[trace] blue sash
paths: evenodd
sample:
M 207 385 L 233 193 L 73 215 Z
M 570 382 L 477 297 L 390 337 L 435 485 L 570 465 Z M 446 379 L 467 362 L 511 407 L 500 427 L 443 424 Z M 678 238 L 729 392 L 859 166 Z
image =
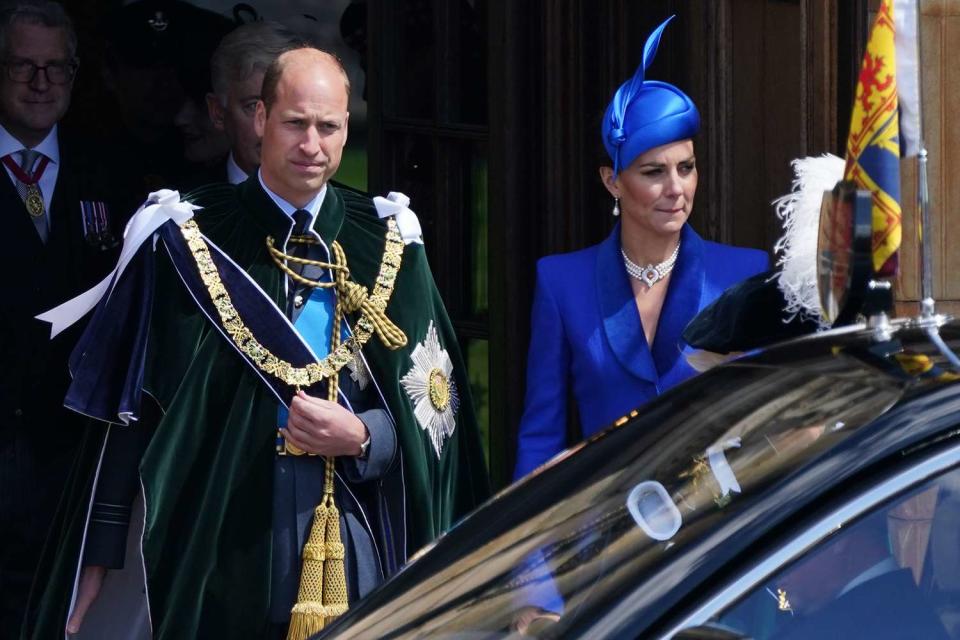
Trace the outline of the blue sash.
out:
M 319 360 L 329 354 L 330 340 L 333 329 L 334 301 L 335 295 L 332 289 L 324 288 L 316 288 L 312 292 L 293 326 L 311 348 Z M 288 417 L 288 407 L 281 403 L 278 412 L 278 425 L 282 427 L 286 425 Z M 345 326 L 341 328 L 341 339 L 347 339 L 348 333 Z M 330 281 L 324 274 L 323 281 Z

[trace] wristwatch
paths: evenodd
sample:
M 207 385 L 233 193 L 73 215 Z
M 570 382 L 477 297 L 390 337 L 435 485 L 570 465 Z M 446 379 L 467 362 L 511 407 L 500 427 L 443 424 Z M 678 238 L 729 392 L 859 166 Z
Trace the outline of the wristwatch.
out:
M 360 452 L 357 457 L 361 459 L 366 459 L 368 455 L 371 439 L 368 431 L 367 439 L 360 445 Z

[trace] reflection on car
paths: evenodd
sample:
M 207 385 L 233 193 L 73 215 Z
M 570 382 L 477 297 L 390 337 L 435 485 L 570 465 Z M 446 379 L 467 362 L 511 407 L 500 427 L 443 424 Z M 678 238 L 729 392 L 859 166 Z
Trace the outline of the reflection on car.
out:
M 335 638 L 507 637 L 582 638 L 843 638 L 960 638 L 960 380 L 926 332 L 907 321 L 893 326 L 883 340 L 862 325 L 798 339 L 718 367 L 675 389 L 496 496 L 326 631 Z M 950 348 L 960 347 L 960 324 L 948 323 L 939 332 Z

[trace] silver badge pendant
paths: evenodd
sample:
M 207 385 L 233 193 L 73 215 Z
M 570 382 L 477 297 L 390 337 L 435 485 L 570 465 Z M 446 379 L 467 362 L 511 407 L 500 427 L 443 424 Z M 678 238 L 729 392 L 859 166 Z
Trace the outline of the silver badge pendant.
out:
M 371 376 L 360 353 L 358 352 L 353 354 L 352 358 L 346 365 L 350 371 L 350 376 L 357 384 L 360 390 L 364 390 L 371 381 Z
M 640 276 L 641 281 L 649 287 L 661 279 L 661 275 L 657 269 L 648 265 L 642 272 Z

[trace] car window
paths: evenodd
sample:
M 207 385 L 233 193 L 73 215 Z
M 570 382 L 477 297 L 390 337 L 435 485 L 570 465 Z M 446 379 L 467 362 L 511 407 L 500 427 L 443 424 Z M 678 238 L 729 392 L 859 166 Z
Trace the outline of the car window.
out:
M 913 380 L 877 367 L 873 362 L 834 345 L 806 346 L 784 366 L 772 361 L 741 361 L 704 374 L 635 413 L 618 428 L 606 432 L 501 495 L 437 542 L 436 546 L 330 630 L 333 636 L 349 627 L 349 637 L 514 637 L 520 634 L 563 638 L 630 594 L 630 612 L 639 611 L 702 567 L 703 560 L 677 567 L 675 560 L 693 546 L 708 556 L 710 546 L 746 544 L 737 531 L 768 526 L 768 518 L 782 505 L 767 501 L 767 489 L 860 430 L 894 405 Z M 846 471 L 843 459 L 823 466 L 821 473 L 836 476 Z M 828 480 L 810 478 L 813 488 Z
M 916 638 L 939 640 L 960 639 L 960 470 L 954 469 L 875 508 L 853 522 L 845 523 L 759 586 L 713 618 L 711 622 L 751 638 L 821 639 L 858 637 L 875 639 Z
M 529 535 L 524 541 L 533 552 L 515 558 L 503 591 L 510 595 L 496 611 L 513 617 L 502 621 L 508 629 L 521 630 L 525 617 L 534 620 L 541 630 L 535 634 L 562 638 L 567 625 L 576 624 L 597 603 L 618 598 L 624 588 L 634 588 L 636 576 L 652 573 L 679 549 L 692 541 L 723 530 L 750 499 L 801 463 L 875 418 L 899 397 L 900 386 L 884 378 L 862 376 L 851 370 L 826 375 L 797 371 L 772 376 L 766 367 L 741 366 L 728 371 L 725 383 L 738 390 L 719 401 L 711 395 L 687 399 L 686 407 L 673 406 L 670 421 L 697 420 L 697 431 L 688 440 L 672 440 L 673 450 L 646 450 L 631 464 L 617 465 L 611 457 L 610 473 L 529 521 Z

